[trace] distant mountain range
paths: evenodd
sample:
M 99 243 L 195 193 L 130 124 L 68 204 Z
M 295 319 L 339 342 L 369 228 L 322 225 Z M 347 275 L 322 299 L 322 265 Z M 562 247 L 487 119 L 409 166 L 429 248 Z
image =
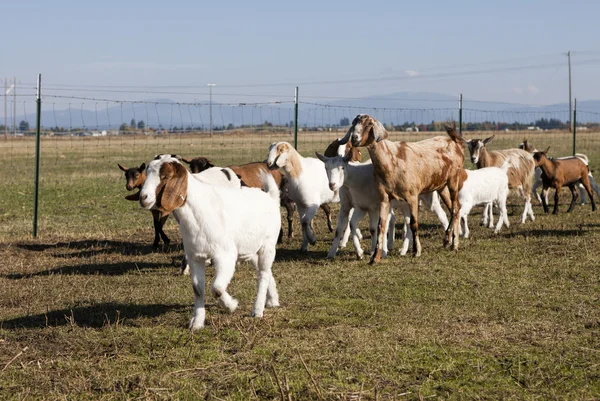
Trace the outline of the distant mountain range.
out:
M 401 92 L 384 95 L 326 102 L 300 98 L 299 115 L 299 125 L 303 127 L 337 125 L 343 117 L 352 120 L 356 114 L 367 113 L 386 123 L 402 124 L 406 122 L 425 123 L 450 119 L 458 119 L 458 97 L 438 93 L 420 92 Z M 209 127 L 210 119 L 209 104 L 203 103 L 198 105 L 180 104 L 169 99 L 150 99 L 143 102 L 110 104 L 109 108 L 98 102 L 93 110 L 86 109 L 92 104 L 73 103 L 70 109 L 55 110 L 48 102 L 42 104 L 42 125 L 47 128 L 51 127 L 76 128 L 84 130 L 103 129 L 116 129 L 123 123 L 129 125 L 131 120 L 144 121 L 147 126 L 168 128 Z M 486 102 L 463 99 L 463 122 L 495 121 L 529 123 L 541 118 L 554 118 L 568 121 L 568 103 L 536 106 L 499 102 Z M 293 119 L 293 104 L 263 104 L 241 103 L 237 105 L 223 105 L 214 101 L 212 106 L 213 126 L 226 126 L 259 125 L 267 121 L 275 125 L 289 124 Z M 579 121 L 589 120 L 598 121 L 600 116 L 600 99 L 578 102 Z M 35 114 L 29 113 L 25 115 L 17 115 L 17 121 L 27 120 L 32 128 L 35 123 Z

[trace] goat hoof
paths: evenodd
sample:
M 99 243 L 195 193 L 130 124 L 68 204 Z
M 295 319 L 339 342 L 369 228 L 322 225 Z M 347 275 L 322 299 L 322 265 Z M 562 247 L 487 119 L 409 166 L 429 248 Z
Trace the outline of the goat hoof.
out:
M 255 311 L 251 312 L 251 317 L 256 318 L 262 318 L 263 316 L 263 312 L 253 312 Z
M 199 320 L 201 319 L 192 318 L 189 323 L 189 324 L 188 328 L 193 331 L 196 331 L 201 329 L 204 328 L 204 322 L 202 321 Z
M 265 306 L 268 308 L 273 308 L 280 307 L 280 306 L 279 302 L 270 300 L 267 300 Z

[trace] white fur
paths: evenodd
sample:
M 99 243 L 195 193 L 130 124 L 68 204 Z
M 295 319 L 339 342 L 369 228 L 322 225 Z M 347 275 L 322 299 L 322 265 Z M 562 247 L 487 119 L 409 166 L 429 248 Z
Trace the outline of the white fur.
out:
M 237 260 L 250 261 L 258 270 L 258 288 L 252 314 L 257 317 L 262 317 L 265 305 L 272 308 L 279 304 L 275 281 L 271 272 L 271 267 L 275 257 L 275 250 L 281 222 L 279 211 L 279 191 L 272 177 L 265 174 L 265 188 L 269 193 L 253 188 L 229 188 L 203 183 L 188 173 L 187 178 L 187 192 L 185 204 L 172 212 L 178 221 L 186 255 L 191 268 L 192 283 L 195 295 L 194 315 L 190 322 L 190 329 L 195 330 L 204 327 L 205 313 L 204 300 L 206 259 L 211 258 L 216 271 L 215 278 L 210 290 L 218 299 L 220 305 L 232 313 L 239 303 L 227 293 L 226 289 L 234 273 Z M 141 191 L 140 204 L 147 209 L 154 207 L 156 200 L 156 190 L 159 179 L 158 175 L 162 164 L 166 162 L 180 162 L 169 155 L 165 155 L 149 163 L 147 172 L 148 178 Z
M 467 178 L 464 182 L 458 196 L 461 205 L 460 214 L 460 218 L 463 225 L 462 229 L 463 237 L 468 238 L 470 232 L 468 226 L 467 217 L 472 208 L 477 205 L 482 204 L 486 205 L 484 212 L 484 222 L 488 219 L 490 229 L 493 226 L 492 203 L 496 202 L 500 210 L 500 215 L 496 226 L 494 232 L 499 233 L 503 223 L 509 228 L 506 206 L 506 200 L 509 192 L 508 185 L 508 177 L 506 172 L 510 163 L 506 162 L 500 168 L 496 167 L 488 167 L 475 170 L 466 170 L 467 174 Z
M 338 191 L 332 191 L 329 187 L 328 181 L 323 162 L 315 158 L 303 158 L 288 142 L 279 142 L 271 144 L 267 160 L 267 166 L 272 169 L 277 168 L 281 170 L 289 181 L 288 191 L 290 197 L 297 205 L 302 225 L 302 230 L 303 238 L 301 247 L 301 251 L 308 252 L 308 244 L 314 245 L 316 242 L 316 238 L 312 229 L 312 220 L 322 203 L 339 202 L 339 195 Z M 280 144 L 286 144 L 288 150 L 278 156 L 277 149 Z M 301 172 L 293 170 L 292 159 L 300 162 Z
M 377 239 L 376 232 L 378 223 L 380 202 L 374 179 L 373 165 L 370 160 L 364 163 L 351 162 L 340 156 L 328 158 L 324 156 L 316 155 L 324 162 L 330 186 L 340 191 L 340 209 L 335 238 L 327 258 L 334 258 L 340 241 L 341 230 L 347 223 L 350 217 L 350 232 L 356 233 L 358 223 L 367 212 L 369 215 L 369 228 L 372 240 L 371 247 L 371 254 L 375 252 Z M 401 255 L 405 255 L 408 249 L 412 235 L 408 222 L 410 215 L 408 204 L 404 201 L 391 201 L 390 216 L 386 225 L 386 235 L 387 241 L 383 243 L 383 257 L 394 247 L 394 233 L 395 219 L 394 208 L 400 208 L 405 218 L 403 241 Z M 448 225 L 447 217 L 441 207 L 437 193 L 420 194 L 420 198 L 436 213 L 445 230 Z M 362 258 L 363 252 L 358 238 L 354 234 L 353 241 L 358 259 Z M 353 208 L 354 214 L 349 213 Z

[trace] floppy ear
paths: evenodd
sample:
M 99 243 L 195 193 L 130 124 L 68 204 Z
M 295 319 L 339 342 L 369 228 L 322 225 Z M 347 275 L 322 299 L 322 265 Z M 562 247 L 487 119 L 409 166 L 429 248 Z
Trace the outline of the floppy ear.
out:
M 495 134 L 483 140 L 483 144 L 486 145 L 494 139 L 495 135 Z
M 206 160 L 206 164 L 204 165 L 208 166 L 205 168 L 211 168 L 216 166 L 208 159 L 204 159 Z
M 140 191 L 139 191 L 136 193 L 125 196 L 125 199 L 131 201 L 139 201 Z
M 118 163 L 118 167 L 123 171 L 126 172 L 128 169 L 122 165 Z
M 387 139 L 388 135 L 387 131 L 380 122 L 375 120 L 371 118 L 371 124 L 372 124 L 371 128 L 376 142 L 380 142 L 382 140 Z
M 187 192 L 187 171 L 185 167 L 178 163 L 171 163 L 171 164 L 175 171 L 172 177 L 168 180 L 163 189 L 158 210 L 164 213 L 167 213 L 184 205 L 186 200 Z
M 352 152 L 352 159 L 350 160 L 360 162 L 362 157 L 362 153 L 360 149 L 355 147 L 354 147 L 349 150 Z
M 138 170 L 141 172 L 145 170 L 146 168 L 146 167 L 145 163 L 143 163 L 139 166 Z
M 321 153 L 315 152 L 316 157 L 321 161 L 325 163 L 326 162 L 328 158 L 323 155 L 319 154 Z
M 186 163 L 189 164 L 190 164 L 193 159 L 182 158 L 181 160 Z

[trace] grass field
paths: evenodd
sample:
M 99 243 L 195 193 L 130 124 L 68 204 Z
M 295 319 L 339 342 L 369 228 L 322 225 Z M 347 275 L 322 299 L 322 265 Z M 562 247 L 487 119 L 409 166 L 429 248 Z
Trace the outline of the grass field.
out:
M 431 213 L 424 211 L 421 228 L 423 255 L 419 258 L 391 256 L 376 267 L 355 259 L 352 247 L 342 251 L 334 262 L 325 260 L 333 235 L 328 232 L 321 211 L 314 222 L 319 241 L 306 255 L 299 253 L 300 239 L 287 240 L 279 247 L 274 270 L 283 307 L 266 311 L 263 320 L 248 317 L 255 294 L 255 273 L 249 265 L 240 264 L 229 290 L 241 303 L 233 315 L 220 310 L 212 297 L 207 297 L 207 328 L 194 334 L 186 329 L 192 310 L 193 295 L 189 278 L 177 274 L 182 253 L 177 225 L 170 219 L 165 230 L 175 245 L 160 251 L 151 250 L 153 235 L 150 214 L 125 199 L 124 180 L 115 163 L 138 164 L 164 152 L 213 158 L 219 165 L 265 159 L 269 142 L 292 139 L 285 133 L 266 133 L 254 136 L 234 135 L 210 138 L 194 136 L 115 138 L 44 138 L 42 168 L 40 237 L 31 240 L 33 147 L 31 139 L 0 141 L 0 170 L 5 184 L 0 195 L 0 399 L 286 399 L 399 399 L 600 399 L 600 265 L 597 254 L 600 244 L 600 212 L 592 213 L 588 204 L 566 215 L 567 190 L 559 216 L 543 215 L 540 205 L 534 205 L 535 223 L 517 224 L 523 207 L 514 195 L 509 200 L 510 227 L 497 235 L 477 225 L 478 217 L 471 218 L 472 239 L 462 240 L 458 254 L 442 248 L 442 231 Z M 527 136 L 538 149 L 550 145 L 552 156 L 571 154 L 571 141 L 568 133 L 534 133 Z M 578 136 L 578 151 L 589 154 L 592 170 L 600 165 L 600 145 L 595 132 Z M 340 132 L 302 134 L 299 147 L 305 155 L 321 149 Z M 495 149 L 516 146 L 524 133 L 501 133 L 489 146 Z M 424 135 L 394 133 L 393 139 L 416 140 Z

